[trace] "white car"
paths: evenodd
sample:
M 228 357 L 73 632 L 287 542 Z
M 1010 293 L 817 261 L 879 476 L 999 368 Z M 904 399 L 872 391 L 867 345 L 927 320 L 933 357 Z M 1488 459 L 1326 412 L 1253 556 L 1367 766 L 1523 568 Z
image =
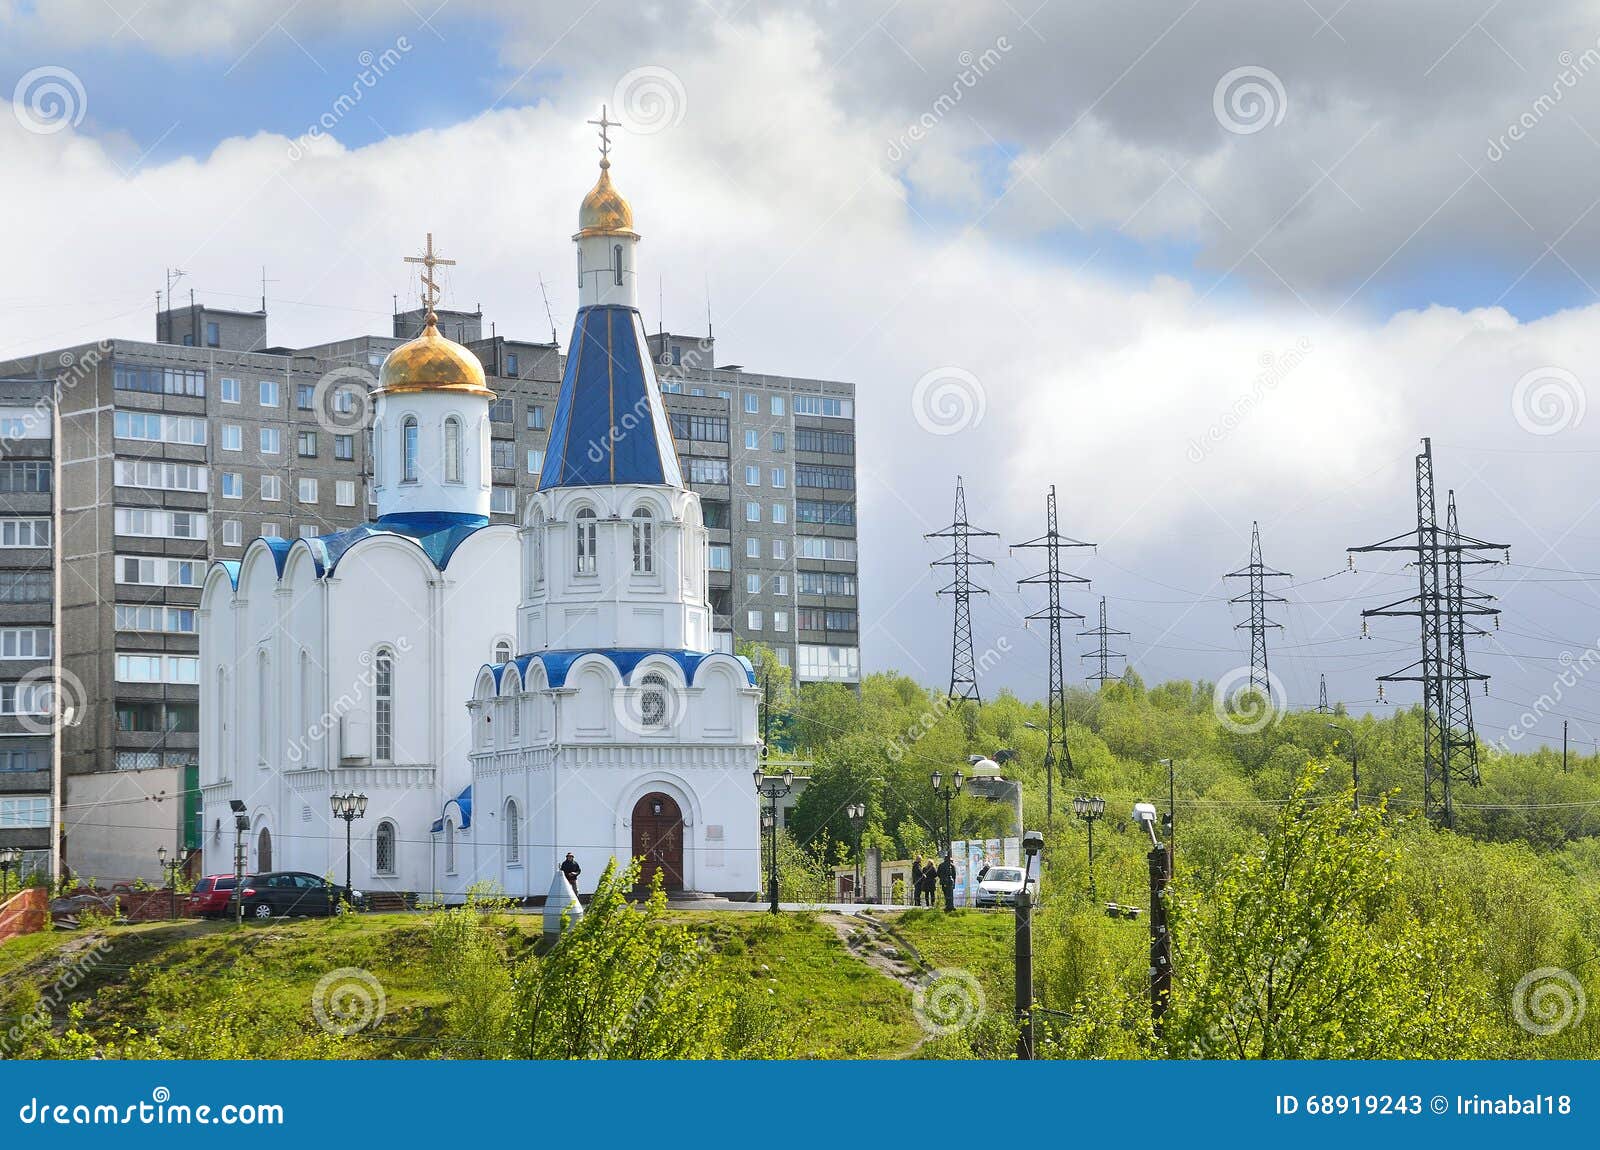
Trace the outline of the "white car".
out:
M 1021 866 L 999 866 L 991 865 L 976 887 L 976 904 L 980 907 L 990 907 L 1013 904 L 1019 891 L 1024 888 L 1025 872 Z M 1030 879 L 1025 882 L 1030 895 L 1037 899 L 1037 879 Z

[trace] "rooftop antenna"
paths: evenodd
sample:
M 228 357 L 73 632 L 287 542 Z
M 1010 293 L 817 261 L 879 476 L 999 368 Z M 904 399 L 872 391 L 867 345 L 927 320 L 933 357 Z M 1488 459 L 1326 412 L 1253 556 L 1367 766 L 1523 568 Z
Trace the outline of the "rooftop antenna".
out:
M 711 302 L 709 288 L 709 276 L 707 275 L 705 279 L 705 290 L 707 321 L 707 337 L 708 341 L 714 338 L 712 322 L 712 317 Z
M 551 342 L 559 352 L 559 342 L 557 330 L 554 320 L 547 291 L 541 273 L 538 278 L 551 333 Z
M 664 321 L 663 317 L 664 303 L 664 276 L 658 276 L 658 338 L 664 338 Z
M 167 309 L 170 310 L 172 306 L 172 290 L 175 284 L 187 274 L 183 269 L 168 267 L 166 271 L 166 289 Z
M 261 301 L 260 310 L 264 315 L 267 310 L 267 285 L 278 280 L 268 278 L 266 266 L 264 264 L 261 269 Z

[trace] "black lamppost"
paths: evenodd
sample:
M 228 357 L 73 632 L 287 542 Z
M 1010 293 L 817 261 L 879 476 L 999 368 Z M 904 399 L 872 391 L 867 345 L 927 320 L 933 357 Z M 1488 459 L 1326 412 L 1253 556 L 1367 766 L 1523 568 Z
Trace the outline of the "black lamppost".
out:
M 1032 925 L 1033 891 L 1029 885 L 1037 881 L 1039 864 L 1038 859 L 1044 847 L 1044 837 L 1037 830 L 1024 832 L 1022 845 L 1026 854 L 1023 885 L 1014 900 L 1015 923 L 1015 1009 L 1019 1030 L 1017 1056 L 1020 1061 L 1033 1059 L 1034 1045 L 1032 1013 L 1034 994 L 1032 940 Z
M 932 786 L 936 797 L 942 798 L 944 803 L 946 856 L 953 853 L 953 844 L 951 820 L 951 804 L 954 797 L 959 794 L 965 780 L 961 771 L 955 771 L 951 785 L 943 785 L 943 772 L 936 770 L 931 773 Z
M 1105 801 L 1103 797 L 1078 795 L 1072 801 L 1074 813 L 1086 823 L 1088 832 L 1088 889 L 1091 900 L 1097 899 L 1093 867 L 1094 858 L 1093 828 L 1096 821 L 1103 817 L 1105 808 Z
M 852 803 L 847 806 L 847 816 L 856 836 L 855 847 L 855 878 L 853 892 L 854 900 L 860 902 L 867 901 L 861 897 L 862 871 L 862 834 L 865 823 L 866 807 L 864 803 Z
M 368 799 L 363 793 L 333 794 L 330 799 L 334 816 L 346 821 L 346 882 L 344 888 L 344 901 L 348 904 L 353 901 L 353 892 L 351 872 L 351 837 L 353 820 L 364 817 Z
M 170 889 L 169 912 L 169 918 L 176 919 L 177 915 L 177 903 L 176 876 L 183 864 L 181 859 L 175 858 L 171 863 L 167 861 L 167 850 L 164 845 L 157 848 L 158 859 L 166 882 Z
M 768 804 L 763 813 L 763 825 L 768 833 L 768 877 L 769 911 L 774 914 L 779 913 L 779 877 L 778 868 L 777 807 L 778 799 L 790 793 L 794 779 L 793 768 L 786 768 L 780 777 L 769 777 L 762 766 L 757 766 L 753 772 L 758 796 L 766 797 Z
M 12 870 L 19 869 L 22 852 L 19 848 L 13 847 L 0 848 L 0 902 L 4 902 L 9 896 L 9 877 Z

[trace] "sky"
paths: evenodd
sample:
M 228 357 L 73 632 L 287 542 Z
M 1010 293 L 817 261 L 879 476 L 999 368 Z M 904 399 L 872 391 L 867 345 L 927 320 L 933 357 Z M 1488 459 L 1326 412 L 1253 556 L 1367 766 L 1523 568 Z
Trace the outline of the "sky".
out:
M 1504 613 L 1471 647 L 1473 665 L 1493 678 L 1474 704 L 1480 734 L 1517 749 L 1570 736 L 1585 753 L 1600 743 L 1600 684 L 1583 678 L 1600 637 L 1600 415 L 1585 410 L 1600 329 L 1600 13 L 1591 4 L 1333 0 L 789 4 L 322 0 L 317 4 L 156 0 L 0 1 L 0 166 L 11 227 L 0 305 L 0 358 L 106 337 L 151 338 L 153 297 L 170 267 L 207 303 L 254 308 L 265 266 L 272 341 L 292 345 L 387 330 L 391 298 L 417 298 L 405 263 L 429 230 L 452 258 L 446 304 L 481 305 L 502 334 L 546 335 L 542 278 L 564 338 L 575 300 L 570 243 L 577 204 L 596 176 L 593 119 L 603 103 L 619 121 L 611 172 L 636 211 L 647 324 L 698 333 L 711 300 L 720 360 L 778 373 L 848 380 L 858 385 L 863 664 L 947 685 L 951 618 L 924 534 L 948 523 L 959 473 L 974 524 L 995 531 L 973 617 L 985 693 L 1044 694 L 1045 633 L 1023 622 L 1042 596 L 1017 584 L 1042 558 L 1007 546 L 1043 533 L 1045 492 L 1056 487 L 1062 532 L 1097 546 L 1064 557 L 1089 583 L 1064 592 L 1069 608 L 1132 633 L 1116 646 L 1145 680 L 1235 681 L 1250 652 L 1232 571 L 1247 563 L 1253 522 L 1279 578 L 1269 659 L 1281 705 L 1314 707 L 1322 675 L 1331 701 L 1377 708 L 1375 678 L 1417 658 L 1415 620 L 1360 617 L 1416 588 L 1402 557 L 1346 553 L 1415 524 L 1414 457 L 1430 436 L 1441 500 L 1453 489 L 1465 532 L 1509 547 L 1511 560 L 1470 574 Z M 1088 670 L 1086 642 L 1069 635 L 1068 678 Z M 1388 705 L 1414 703 L 1414 685 L 1388 687 Z

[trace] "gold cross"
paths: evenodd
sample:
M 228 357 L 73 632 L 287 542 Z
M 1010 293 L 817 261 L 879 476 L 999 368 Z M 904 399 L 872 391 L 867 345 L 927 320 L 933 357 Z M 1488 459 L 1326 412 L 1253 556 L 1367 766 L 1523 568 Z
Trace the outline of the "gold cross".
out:
M 588 123 L 599 127 L 601 139 L 600 150 L 602 158 L 601 163 L 602 168 L 609 168 L 609 144 L 608 129 L 612 126 L 620 126 L 620 121 L 608 121 L 607 116 L 606 105 L 602 104 L 602 114 L 599 120 L 586 121 Z
M 424 256 L 417 257 L 404 257 L 404 262 L 423 265 L 421 280 L 423 287 L 423 303 L 431 319 L 439 298 L 440 288 L 432 276 L 436 267 L 454 266 L 457 261 L 436 256 L 434 252 L 432 232 L 428 232 Z

